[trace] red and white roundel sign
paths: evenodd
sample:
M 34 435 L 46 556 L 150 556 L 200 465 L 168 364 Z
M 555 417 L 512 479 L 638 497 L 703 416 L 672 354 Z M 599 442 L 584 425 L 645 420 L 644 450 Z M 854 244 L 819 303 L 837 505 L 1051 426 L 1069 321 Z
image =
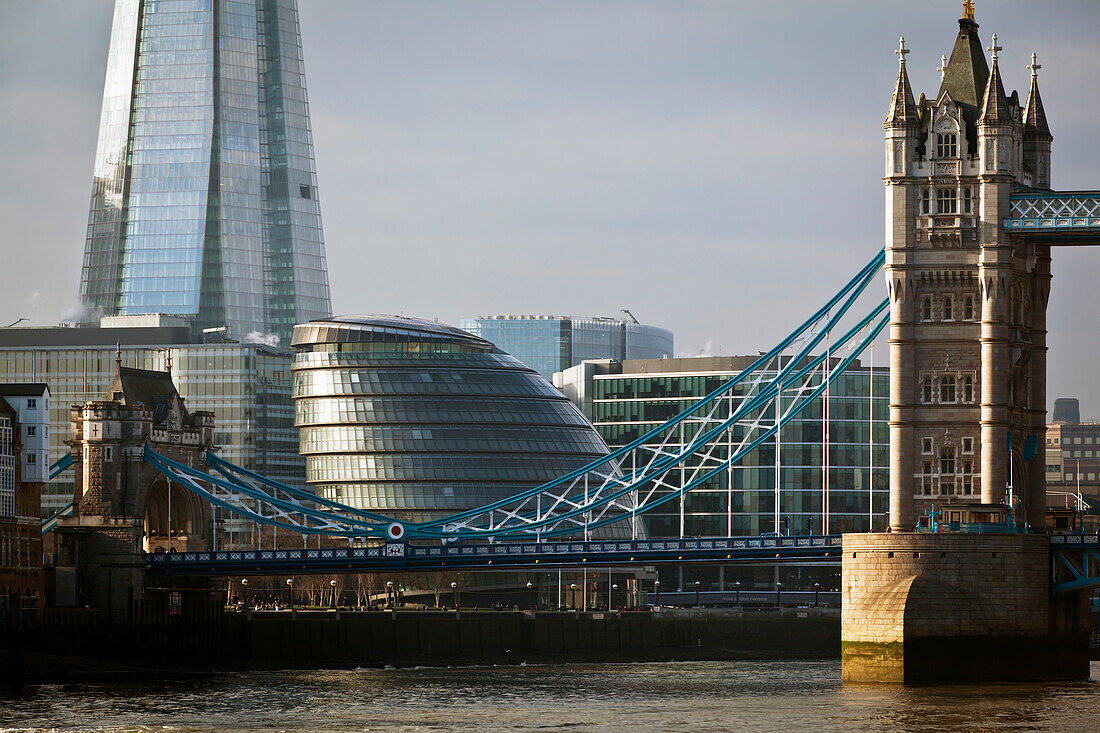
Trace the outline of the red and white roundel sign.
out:
M 403 538 L 405 534 L 405 529 L 402 523 L 394 522 L 387 526 L 387 535 L 390 540 L 398 540 Z

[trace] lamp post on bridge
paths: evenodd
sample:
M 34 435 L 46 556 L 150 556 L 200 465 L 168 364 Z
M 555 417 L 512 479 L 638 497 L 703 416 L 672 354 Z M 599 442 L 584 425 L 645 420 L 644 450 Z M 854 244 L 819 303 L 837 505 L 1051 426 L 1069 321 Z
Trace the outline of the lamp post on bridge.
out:
M 775 586 L 776 588 L 777 608 L 781 609 L 782 605 L 781 600 L 781 592 L 782 584 L 780 581 L 776 581 Z
M 458 600 L 458 586 L 457 582 L 453 581 L 449 584 L 452 590 L 453 598 L 453 602 L 457 613 L 459 609 Z
M 819 597 L 820 583 L 815 581 L 814 586 L 815 599 L 814 600 L 814 607 L 817 607 L 819 603 Z
M 609 612 L 614 606 L 614 597 L 615 591 L 617 591 L 619 587 L 617 583 L 613 583 L 611 588 L 611 592 L 609 595 Z
M 335 579 L 331 579 L 330 584 L 332 595 L 332 608 L 336 608 L 337 604 L 337 600 L 336 596 L 337 594 L 336 590 L 337 582 Z
M 242 601 L 245 607 L 248 608 L 248 602 L 247 591 L 249 582 L 247 578 L 242 578 L 241 582 L 242 590 Z
M 695 606 L 698 607 L 700 606 L 700 590 L 701 582 L 697 579 L 694 583 L 695 595 Z
M 530 580 L 526 582 L 526 587 L 529 592 L 534 588 L 534 584 Z M 537 596 L 532 605 L 532 610 L 537 610 Z
M 288 590 L 288 605 L 291 611 L 294 606 L 293 589 L 293 578 L 287 578 L 286 583 Z
M 392 609 L 396 609 L 396 594 L 394 590 L 394 585 L 392 580 L 386 581 L 387 604 Z M 392 595 L 392 601 L 391 598 L 391 593 Z
M 659 597 L 660 583 L 659 579 L 654 579 L 655 604 L 659 609 L 660 606 L 660 599 Z
M 570 586 L 571 595 L 570 604 L 573 610 L 576 610 L 576 584 L 571 582 Z
M 735 581 L 734 585 L 735 591 L 736 604 L 740 609 L 740 597 L 739 595 L 740 591 L 741 581 Z

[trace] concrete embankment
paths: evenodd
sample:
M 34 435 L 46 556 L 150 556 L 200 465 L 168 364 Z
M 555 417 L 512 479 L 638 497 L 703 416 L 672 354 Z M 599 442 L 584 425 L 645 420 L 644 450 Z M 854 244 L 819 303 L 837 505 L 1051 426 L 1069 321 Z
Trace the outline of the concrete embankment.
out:
M 664 610 L 660 612 L 546 613 L 482 611 L 442 612 L 399 611 L 395 612 L 318 611 L 230 613 L 221 612 L 198 619 L 148 619 L 128 624 L 107 624 L 91 619 L 37 630 L 27 652 L 63 653 L 52 658 L 56 669 L 67 668 L 59 659 L 109 659 L 147 669 L 221 670 L 539 662 L 821 657 L 839 656 L 840 620 L 837 609 L 789 609 L 742 613 L 737 610 Z M 48 682 L 30 666 L 26 683 Z M 71 681 L 79 670 L 69 669 L 66 677 L 52 681 Z

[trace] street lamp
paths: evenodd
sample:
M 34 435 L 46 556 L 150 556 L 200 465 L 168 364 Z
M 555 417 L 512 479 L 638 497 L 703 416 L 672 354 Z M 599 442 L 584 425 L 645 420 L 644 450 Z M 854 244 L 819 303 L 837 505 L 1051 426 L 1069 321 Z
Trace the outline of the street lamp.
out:
M 736 596 L 736 605 L 740 608 L 740 599 L 739 595 L 740 591 L 741 583 L 740 581 L 735 581 L 734 585 Z
M 453 581 L 450 584 L 453 595 L 453 602 L 457 612 L 458 609 L 458 586 L 457 582 Z
M 700 604 L 700 587 L 701 583 L 698 579 L 694 582 L 695 594 L 695 604 L 697 608 Z
M 776 581 L 775 586 L 776 586 L 777 600 L 777 607 L 781 609 L 781 590 L 782 584 L 780 581 Z
M 660 583 L 659 579 L 654 579 L 655 604 L 658 608 L 660 605 L 659 595 L 659 591 L 661 583 Z
M 576 609 L 576 586 L 575 582 L 570 584 L 571 596 L 571 604 L 574 610 Z
M 530 580 L 526 582 L 526 587 L 529 592 L 534 588 L 534 584 Z M 537 597 L 532 604 L 532 609 L 537 609 Z
M 288 604 L 291 610 L 293 610 L 293 578 L 287 578 L 286 583 L 288 590 Z
M 337 604 L 337 597 L 336 588 L 337 582 L 334 578 L 330 580 L 330 585 L 332 593 L 332 607 L 335 608 Z
M 392 580 L 388 580 L 386 583 L 387 601 L 391 608 L 396 608 L 396 594 L 394 590 L 394 585 Z M 393 598 L 391 602 L 391 593 L 394 593 Z
M 820 587 L 820 583 L 815 582 L 813 587 L 814 587 L 815 596 L 814 605 L 816 608 L 818 605 L 819 593 Z
M 247 589 L 249 581 L 246 577 L 241 580 L 242 592 L 242 601 L 246 608 L 248 606 Z
M 614 607 L 614 597 L 615 591 L 617 591 L 619 587 L 617 583 L 613 583 L 611 587 L 611 592 L 609 600 L 609 611 Z

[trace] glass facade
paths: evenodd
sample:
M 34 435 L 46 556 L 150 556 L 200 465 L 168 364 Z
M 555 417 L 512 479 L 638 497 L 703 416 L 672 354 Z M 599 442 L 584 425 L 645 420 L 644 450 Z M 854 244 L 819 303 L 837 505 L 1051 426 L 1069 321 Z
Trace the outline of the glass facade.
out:
M 388 316 L 332 318 L 295 327 L 293 394 L 307 481 L 320 496 L 413 521 L 439 517 L 501 499 L 569 472 L 606 453 L 607 448 L 580 411 L 534 371 L 484 340 L 440 323 Z
M 673 353 L 673 334 L 668 330 L 612 318 L 576 318 L 545 316 L 495 316 L 460 320 L 461 328 L 492 343 L 537 371 L 550 383 L 555 373 L 587 360 L 610 359 L 621 361 L 627 359 L 658 359 L 671 357 Z
M 117 0 L 114 11 L 81 282 L 81 297 L 89 324 L 106 315 L 164 313 L 190 317 L 195 330 L 224 326 L 236 340 L 276 335 L 285 343 L 293 324 L 331 313 L 296 4 L 294 0 Z
M 819 399 L 786 424 L 780 433 L 779 527 L 775 527 L 776 477 L 776 440 L 766 441 L 734 467 L 714 477 L 707 486 L 689 493 L 684 501 L 673 500 L 642 515 L 650 537 L 753 535 L 778 531 L 784 534 L 820 534 L 823 528 L 824 476 L 823 468 L 824 401 Z M 882 531 L 888 506 L 888 369 L 875 369 L 872 400 L 869 369 L 853 367 L 835 381 L 829 393 L 829 532 Z M 641 365 L 629 361 L 608 367 L 602 374 L 575 368 L 563 376 L 590 380 L 585 390 L 566 383 L 566 394 L 584 394 L 582 407 L 612 450 L 633 441 L 682 411 L 723 384 L 756 357 L 705 357 L 696 359 L 670 359 L 668 373 L 657 372 L 652 361 L 644 365 L 644 373 L 634 373 Z M 713 416 L 719 419 L 729 416 L 728 405 Z M 714 457 L 723 461 L 728 454 L 721 446 Z M 743 394 L 752 394 L 751 379 L 745 382 Z M 745 428 L 732 439 L 743 437 Z
M 215 442 L 225 459 L 281 481 L 302 487 L 304 483 L 303 461 L 299 454 L 291 401 L 290 369 L 292 353 L 258 344 L 168 344 L 152 342 L 121 346 L 122 365 L 162 371 L 171 357 L 173 380 L 189 411 L 206 410 L 215 413 Z M 55 460 L 68 452 L 70 406 L 102 398 L 116 370 L 116 339 L 127 340 L 114 329 L 87 329 L 101 334 L 103 343 L 88 345 L 52 345 L 16 346 L 0 345 L 0 382 L 47 382 L 52 396 L 49 417 L 50 456 Z M 42 510 L 47 516 L 71 501 L 74 489 L 72 472 L 65 472 L 42 488 Z M 10 329 L 15 332 L 58 333 L 63 337 L 86 329 Z

